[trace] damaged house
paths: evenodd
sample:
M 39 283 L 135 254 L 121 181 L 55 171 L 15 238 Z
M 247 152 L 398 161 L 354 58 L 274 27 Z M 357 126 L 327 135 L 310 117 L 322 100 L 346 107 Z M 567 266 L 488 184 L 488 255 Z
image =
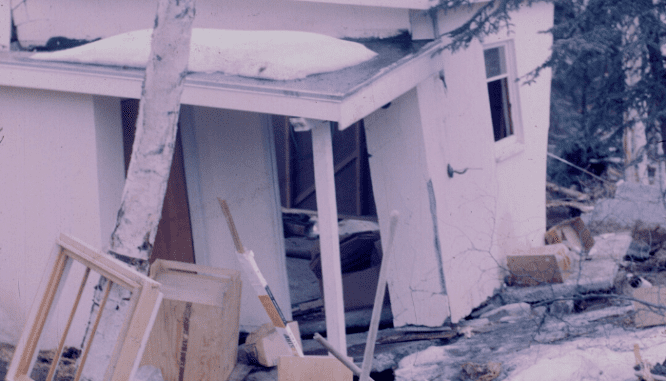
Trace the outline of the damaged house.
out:
M 394 326 L 414 325 L 435 326 L 459 321 L 500 287 L 504 275 L 499 264 L 514 249 L 543 245 L 545 226 L 545 180 L 550 88 L 550 73 L 544 70 L 534 84 L 524 85 L 517 81 L 548 58 L 552 37 L 542 33 L 553 25 L 553 4 L 536 3 L 511 13 L 511 27 L 455 52 L 444 48 L 449 40 L 443 35 L 464 23 L 485 2 L 475 1 L 454 11 L 438 9 L 436 0 L 279 0 L 225 1 L 199 0 L 195 28 L 311 32 L 355 42 L 377 54 L 361 63 L 297 78 L 271 79 L 217 72 L 190 73 L 183 92 L 178 141 L 164 212 L 154 251 L 156 257 L 232 269 L 240 268 L 217 198 L 227 199 L 245 246 L 256 252 L 256 259 L 280 306 L 290 306 L 275 143 L 274 124 L 286 116 L 305 118 L 312 137 L 328 337 L 335 346 L 344 347 L 344 310 L 338 246 L 338 230 L 331 129 L 364 128 L 374 200 L 383 240 L 388 239 L 390 211 L 400 212 L 388 282 Z M 131 66 L 33 59 L 34 53 L 9 49 L 12 25 L 21 47 L 44 46 L 51 37 L 92 40 L 152 27 L 155 2 L 122 0 L 111 3 L 71 0 L 55 6 L 44 0 L 7 1 L 0 9 L 0 149 L 0 217 L 4 224 L 0 232 L 0 341 L 16 342 L 37 290 L 55 237 L 62 231 L 98 247 L 105 245 L 113 229 L 120 200 L 144 71 Z M 240 327 L 249 332 L 269 320 L 247 279 L 243 280 Z M 72 324 L 71 345 L 80 345 L 89 309 Z M 56 317 L 56 325 L 67 320 L 65 311 Z M 93 289 L 86 290 L 82 300 L 91 301 Z M 63 298 L 76 293 L 65 288 Z

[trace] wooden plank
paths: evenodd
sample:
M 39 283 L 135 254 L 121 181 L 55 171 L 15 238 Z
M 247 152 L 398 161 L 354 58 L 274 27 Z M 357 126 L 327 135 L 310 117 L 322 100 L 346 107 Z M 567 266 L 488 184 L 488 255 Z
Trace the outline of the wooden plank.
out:
M 75 374 L 74 381 L 79 381 L 89 352 L 92 345 L 93 340 L 104 310 L 113 282 L 109 280 L 104 294 L 101 302 L 97 312 L 97 315 L 94 322 L 88 337 L 87 341 L 84 346 L 84 350 L 81 357 L 79 361 L 79 365 Z
M 36 357 L 38 343 L 49 313 L 54 303 L 56 292 L 66 265 L 67 257 L 60 247 L 52 257 L 49 264 L 52 269 L 47 282 L 43 278 L 36 300 L 40 300 L 39 304 L 34 303 L 30 314 L 25 326 L 6 376 L 8 380 L 16 379 L 20 376 L 29 374 L 33 359 Z
M 139 300 L 140 293 L 136 290 L 133 290 L 130 297 L 129 304 L 127 308 L 127 314 L 124 319 L 117 341 L 115 342 L 114 349 L 111 355 L 109 364 L 107 367 L 103 380 L 109 380 L 115 370 L 115 366 L 119 357 L 124 344 L 124 341 L 127 336 L 131 322 L 132 316 L 136 310 Z
M 237 346 L 229 344 L 237 342 L 239 331 L 240 298 L 241 288 L 240 273 L 234 270 L 222 269 L 170 261 L 157 260 L 151 269 L 151 276 L 162 283 L 163 289 L 181 288 L 181 292 L 173 293 L 166 291 L 146 347 L 141 365 L 152 365 L 160 368 L 164 379 L 168 381 L 184 380 L 209 380 L 226 379 L 232 371 L 237 357 Z M 191 293 L 188 289 L 211 293 L 216 298 L 208 298 L 206 303 L 194 302 L 202 298 Z M 208 283 L 207 290 L 201 290 L 200 283 L 202 279 Z M 183 323 L 186 317 L 189 322 L 187 332 Z M 205 274 L 217 273 L 217 277 Z M 187 341 L 185 345 L 186 332 Z
M 575 190 L 563 187 L 551 182 L 546 182 L 546 189 L 552 191 L 561 193 L 571 197 L 573 197 L 580 201 L 590 200 L 590 195 Z
M 124 263 L 98 251 L 79 240 L 65 234 L 61 234 L 57 241 L 59 245 L 67 249 L 67 254 L 86 266 L 110 279 L 126 288 L 132 289 L 140 287 L 142 282 L 149 278 L 137 272 Z
M 327 340 L 322 337 L 319 333 L 314 333 L 314 339 L 318 342 L 343 364 L 355 374 L 353 375 L 360 376 L 363 370 L 357 366 L 352 360 L 341 353 L 336 349 L 330 345 Z
M 160 291 L 159 283 L 151 282 L 141 288 L 137 306 L 132 316 L 131 322 L 121 350 L 120 355 L 115 365 L 115 370 L 113 373 L 112 381 L 124 381 L 131 380 L 138 367 L 150 334 L 150 330 L 154 323 L 163 295 Z
M 321 256 L 326 316 L 327 337 L 332 346 L 342 353 L 346 354 L 347 348 L 346 343 L 345 322 L 340 257 L 338 231 L 337 210 L 333 159 L 332 136 L 330 123 L 323 121 L 319 121 L 312 130 L 312 139 L 314 158 L 315 179 L 317 206 L 319 221 Z
M 58 346 L 54 355 L 50 369 L 46 379 L 48 381 L 52 381 L 61 358 L 62 353 L 68 333 L 79 303 L 90 273 L 90 268 L 86 268 L 84 275 L 81 282 L 80 286 L 67 322 L 64 329 Z
M 309 381 L 313 380 L 322 381 L 353 381 L 353 372 L 345 366 L 337 358 L 326 356 L 307 356 L 305 357 L 280 357 L 278 364 L 278 381 Z

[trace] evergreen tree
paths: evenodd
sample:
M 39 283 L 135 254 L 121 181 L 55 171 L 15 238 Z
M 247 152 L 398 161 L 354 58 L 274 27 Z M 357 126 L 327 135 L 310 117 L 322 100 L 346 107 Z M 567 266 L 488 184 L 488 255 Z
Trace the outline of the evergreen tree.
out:
M 552 30 L 554 41 L 551 58 L 533 73 L 534 77 L 543 67 L 551 67 L 553 71 L 551 102 L 551 144 L 557 145 L 560 154 L 570 161 L 599 173 L 607 163 L 622 158 L 630 148 L 622 138 L 626 130 L 640 122 L 646 127 L 647 145 L 624 166 L 633 166 L 647 157 L 641 154 L 646 151 L 648 160 L 654 163 L 662 160 L 658 147 L 666 133 L 666 112 L 663 107 L 666 96 L 666 81 L 662 50 L 666 12 L 664 5 L 647 0 L 556 0 L 555 26 Z M 553 163 L 549 172 L 552 177 L 562 183 L 570 182 L 574 169 L 563 170 L 560 165 Z M 632 121 L 627 117 L 633 110 L 638 118 Z
M 666 3 L 662 1 L 642 0 L 553 0 L 555 11 L 554 27 L 549 32 L 553 34 L 554 41 L 551 56 L 546 62 L 523 79 L 527 84 L 535 79 L 544 68 L 553 68 L 550 144 L 556 147 L 556 153 L 576 164 L 597 173 L 602 172 L 608 163 L 630 159 L 623 166 L 630 167 L 646 160 L 654 163 L 663 162 L 663 154 L 666 150 L 666 115 L 666 70 L 664 66 L 664 39 L 666 35 Z M 437 8 L 446 10 L 469 6 L 477 10 L 468 21 L 447 35 L 452 39 L 447 48 L 454 50 L 468 46 L 471 41 L 506 26 L 511 27 L 510 12 L 522 6 L 528 6 L 535 1 L 505 0 L 494 0 L 482 5 L 465 0 L 442 1 Z M 625 157 L 629 148 L 623 138 L 627 130 L 640 123 L 646 127 L 647 144 L 631 157 Z M 548 170 L 553 180 L 569 186 L 581 172 L 563 164 L 551 162 Z M 632 113 L 639 118 L 628 118 Z

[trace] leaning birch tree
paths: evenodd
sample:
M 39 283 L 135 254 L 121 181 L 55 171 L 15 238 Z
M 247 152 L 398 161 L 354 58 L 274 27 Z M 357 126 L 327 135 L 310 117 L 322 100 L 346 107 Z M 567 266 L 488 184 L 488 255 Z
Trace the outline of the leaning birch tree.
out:
M 195 14 L 195 0 L 159 0 L 152 37 L 151 49 L 141 94 L 135 139 L 115 228 L 111 237 L 108 253 L 146 273 L 160 219 L 174 152 L 181 97 L 188 68 L 192 24 Z M 128 308 L 129 292 L 113 283 L 103 314 L 103 318 L 90 350 L 82 378 L 86 380 L 102 380 L 105 367 L 113 353 L 115 343 Z M 103 277 L 97 286 L 90 321 L 97 315 L 102 292 L 106 287 L 107 281 Z

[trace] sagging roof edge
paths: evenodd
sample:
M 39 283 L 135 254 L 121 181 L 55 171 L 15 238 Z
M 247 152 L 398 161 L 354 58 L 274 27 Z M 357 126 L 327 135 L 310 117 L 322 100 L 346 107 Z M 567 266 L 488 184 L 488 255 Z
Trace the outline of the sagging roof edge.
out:
M 405 55 L 396 61 L 375 70 L 367 78 L 351 84 L 340 91 L 320 91 L 315 87 L 307 88 L 307 81 L 318 81 L 316 77 L 303 79 L 306 86 L 295 90 L 276 81 L 260 81 L 236 77 L 231 81 L 219 76 L 212 76 L 199 73 L 188 75 L 181 100 L 182 104 L 282 115 L 296 116 L 337 122 L 340 129 L 344 129 L 408 91 L 426 78 L 440 71 L 443 65 L 437 55 L 444 43 L 440 40 L 434 40 L 423 45 L 416 51 Z M 126 98 L 139 98 L 145 70 L 137 69 L 38 61 L 28 60 L 28 53 L 6 52 L 0 54 L 0 86 L 17 87 Z

